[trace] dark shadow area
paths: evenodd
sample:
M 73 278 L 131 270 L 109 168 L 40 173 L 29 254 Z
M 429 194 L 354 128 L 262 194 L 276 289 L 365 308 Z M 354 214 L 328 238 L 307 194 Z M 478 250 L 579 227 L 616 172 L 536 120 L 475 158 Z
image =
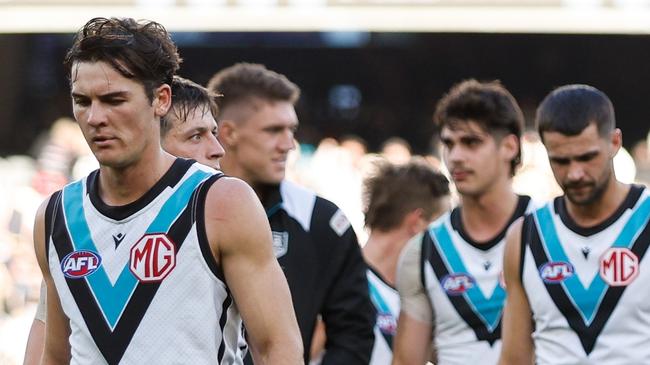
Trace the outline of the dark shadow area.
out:
M 431 116 L 436 100 L 454 83 L 466 78 L 499 79 L 509 88 L 525 110 L 528 123 L 532 123 L 536 104 L 554 87 L 569 83 L 588 83 L 606 92 L 615 104 L 618 122 L 624 133 L 626 147 L 643 138 L 650 127 L 650 111 L 645 104 L 650 91 L 650 68 L 646 67 L 650 56 L 650 37 L 614 35 L 409 34 L 399 33 L 174 33 L 184 61 L 179 74 L 205 84 L 212 74 L 221 68 L 240 61 L 265 63 L 269 68 L 285 74 L 303 89 L 298 109 L 301 125 L 298 136 L 301 141 L 315 143 L 324 137 L 356 134 L 367 140 L 371 149 L 375 149 L 390 136 L 401 136 L 413 145 L 415 152 L 428 152 L 433 131 Z M 71 115 L 68 84 L 62 65 L 64 55 L 71 42 L 71 35 L 0 35 L 0 77 L 3 81 L 0 97 L 0 155 L 27 153 L 39 135 L 58 117 Z

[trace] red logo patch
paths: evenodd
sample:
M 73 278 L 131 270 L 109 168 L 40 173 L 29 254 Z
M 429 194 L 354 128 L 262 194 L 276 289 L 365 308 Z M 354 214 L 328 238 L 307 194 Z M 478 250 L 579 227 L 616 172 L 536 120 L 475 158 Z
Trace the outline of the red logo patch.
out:
M 84 277 L 91 274 L 97 270 L 102 262 L 100 256 L 91 251 L 83 250 L 81 251 L 74 251 L 65 256 L 61 263 L 62 271 L 66 277 L 75 279 Z
M 142 282 L 157 282 L 161 281 L 172 271 L 175 266 L 175 259 L 176 251 L 175 244 L 164 234 L 146 234 L 131 248 L 130 257 L 130 271 Z
M 632 251 L 627 248 L 610 248 L 600 257 L 600 276 L 609 286 L 624 286 L 628 285 L 638 276 L 639 270 L 639 259 Z

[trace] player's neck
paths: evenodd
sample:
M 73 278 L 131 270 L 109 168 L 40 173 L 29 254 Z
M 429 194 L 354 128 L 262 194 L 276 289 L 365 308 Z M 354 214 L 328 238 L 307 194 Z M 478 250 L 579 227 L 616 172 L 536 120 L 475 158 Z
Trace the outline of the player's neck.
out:
M 239 175 L 241 174 L 236 163 L 234 159 L 229 155 L 235 152 L 227 151 L 226 150 L 226 154 L 219 160 L 221 170 L 225 174 L 229 176 L 241 178 Z
M 600 198 L 590 204 L 584 205 L 579 205 L 572 203 L 568 198 L 564 197 L 568 213 L 577 225 L 584 227 L 592 227 L 600 224 L 616 212 L 627 196 L 631 186 L 616 180 L 613 175 L 608 185 Z
M 396 273 L 397 264 L 400 252 L 411 237 L 405 230 L 397 229 L 386 232 L 381 232 L 377 230 L 373 230 L 370 235 L 366 244 L 362 249 L 365 260 L 371 266 L 390 284 L 394 286 Z
M 99 184 L 99 193 L 102 200 L 105 204 L 113 206 L 121 206 L 134 202 L 152 188 L 168 170 L 174 162 L 175 157 L 161 150 L 151 158 L 142 158 L 138 162 L 123 168 L 115 168 L 104 166 L 100 167 Z
M 476 242 L 487 242 L 499 234 L 506 226 L 517 208 L 518 200 L 518 196 L 515 194 L 509 181 L 507 184 L 499 184 L 483 194 L 472 196 L 461 196 L 461 203 L 460 208 L 462 224 L 468 235 Z
M 265 202 L 268 194 L 267 184 L 262 184 L 252 180 L 245 172 L 237 162 L 237 159 L 234 155 L 237 153 L 233 151 L 227 151 L 224 157 L 220 160 L 220 164 L 221 170 L 226 175 L 238 178 L 242 180 L 252 187 L 258 196 L 261 202 Z

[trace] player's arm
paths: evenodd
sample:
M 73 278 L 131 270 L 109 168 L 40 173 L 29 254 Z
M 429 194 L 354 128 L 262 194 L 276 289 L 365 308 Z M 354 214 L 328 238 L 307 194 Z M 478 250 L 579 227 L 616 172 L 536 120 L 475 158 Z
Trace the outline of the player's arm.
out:
M 36 365 L 40 364 L 43 355 L 45 336 L 45 313 L 46 309 L 45 298 L 46 294 L 45 283 L 43 280 L 41 287 L 39 301 L 35 317 L 31 326 L 27 342 L 23 365 Z
M 239 179 L 225 177 L 214 183 L 207 195 L 205 204 L 212 209 L 205 209 L 206 232 L 214 254 L 223 270 L 225 278 L 244 321 L 255 364 L 299 364 L 303 363 L 301 338 L 293 308 L 287 281 L 272 251 L 272 239 L 268 221 L 260 202 L 251 188 Z
M 422 282 L 420 274 L 421 267 L 420 259 L 423 234 L 418 234 L 408 242 L 399 260 L 397 272 L 397 287 L 400 297 L 400 304 L 401 308 L 395 340 L 393 346 L 393 365 L 418 365 L 427 363 L 431 356 L 433 337 L 433 309 Z
M 313 362 L 319 363 L 323 355 L 323 351 L 325 350 L 326 338 L 326 332 L 324 323 L 320 317 L 316 323 L 313 334 L 310 352 L 310 361 Z
M 337 255 L 342 257 L 342 263 L 328 292 L 321 313 L 325 328 L 326 337 L 325 352 L 321 364 L 325 365 L 346 364 L 353 365 L 357 364 L 361 365 L 369 363 L 375 339 L 373 330 L 376 320 L 376 311 L 370 300 L 367 277 L 367 266 L 364 260 L 355 234 L 351 226 L 341 235 L 337 234 L 328 224 L 322 238 L 327 241 L 333 250 L 338 249 Z
M 43 358 L 41 363 L 45 365 L 66 364 L 70 364 L 70 346 L 68 340 L 70 334 L 69 321 L 61 307 L 60 302 L 49 268 L 45 247 L 45 211 L 48 203 L 47 199 L 38 209 L 35 221 L 34 232 L 34 243 L 37 260 L 42 272 L 46 287 L 47 296 L 45 301 L 46 306 L 45 343 L 43 353 Z
M 534 349 L 531 335 L 532 331 L 532 316 L 529 303 L 520 278 L 521 254 L 522 224 L 524 219 L 520 218 L 511 227 L 506 237 L 506 244 L 504 256 L 504 277 L 506 285 L 507 297 L 503 315 L 502 338 L 502 348 L 499 365 L 507 365 L 534 364 Z
M 432 327 L 430 323 L 425 323 L 412 317 L 406 311 L 401 311 L 398 321 L 398 327 L 397 332 L 393 346 L 393 365 L 422 364 L 426 364 L 430 357 L 432 339 L 431 335 L 432 331 Z

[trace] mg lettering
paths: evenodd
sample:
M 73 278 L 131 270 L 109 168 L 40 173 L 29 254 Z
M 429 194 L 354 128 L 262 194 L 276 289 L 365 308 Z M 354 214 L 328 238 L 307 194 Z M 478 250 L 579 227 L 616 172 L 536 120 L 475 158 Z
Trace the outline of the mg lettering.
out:
M 131 248 L 130 257 L 130 271 L 142 282 L 157 282 L 161 281 L 172 271 L 175 266 L 175 244 L 164 234 L 146 234 Z
M 627 248 L 610 248 L 601 256 L 600 265 L 600 276 L 605 282 L 611 286 L 624 286 L 628 285 L 638 276 L 639 270 L 639 261 L 637 255 Z

